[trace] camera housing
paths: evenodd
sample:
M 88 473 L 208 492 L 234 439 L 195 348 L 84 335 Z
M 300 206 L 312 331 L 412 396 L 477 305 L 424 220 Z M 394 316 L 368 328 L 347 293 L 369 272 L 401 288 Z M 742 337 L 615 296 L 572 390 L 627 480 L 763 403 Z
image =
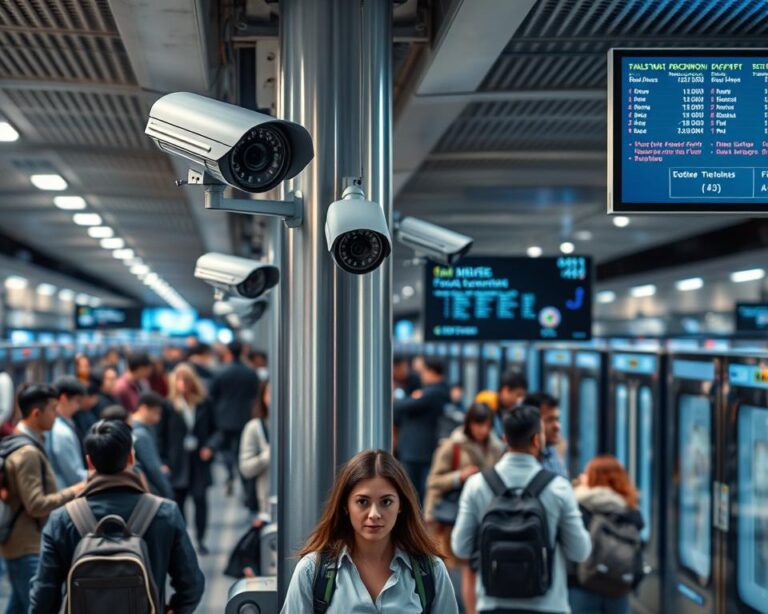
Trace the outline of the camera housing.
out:
M 395 235 L 398 241 L 436 262 L 443 264 L 453 264 L 470 251 L 474 240 L 470 237 L 435 224 L 413 217 L 404 217 L 396 227 Z
M 257 193 L 271 190 L 287 179 L 293 178 L 307 166 L 314 156 L 312 139 L 307 130 L 299 124 L 274 118 L 270 116 L 200 95 L 186 92 L 176 92 L 164 96 L 153 104 L 145 131 L 162 150 L 189 160 L 203 167 L 210 175 L 231 186 L 247 192 Z
M 214 252 L 210 252 L 198 258 L 194 274 L 196 278 L 200 279 L 222 292 L 245 299 L 255 299 L 278 284 L 280 276 L 278 268 L 272 265 L 244 258 Z
M 345 271 L 355 274 L 366 274 L 378 268 L 391 251 L 391 239 L 384 212 L 378 203 L 366 200 L 362 189 L 355 184 L 346 188 L 341 199 L 332 203 L 327 211 L 325 230 L 327 245 L 337 265 Z
M 227 323 L 236 328 L 244 326 L 248 327 L 253 325 L 262 317 L 269 307 L 269 300 L 265 296 L 255 300 L 231 297 L 226 300 L 218 300 L 213 303 L 213 314 L 224 319 Z

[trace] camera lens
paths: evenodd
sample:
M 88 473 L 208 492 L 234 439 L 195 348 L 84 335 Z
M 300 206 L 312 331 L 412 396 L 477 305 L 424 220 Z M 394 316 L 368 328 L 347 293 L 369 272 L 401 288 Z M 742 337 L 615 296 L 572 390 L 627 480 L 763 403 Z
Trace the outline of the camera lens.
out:
M 266 124 L 250 129 L 232 149 L 228 157 L 228 180 L 241 189 L 252 192 L 262 192 L 272 189 L 281 183 L 285 177 L 290 165 L 290 150 L 287 138 L 283 132 L 278 126 Z
M 257 269 L 252 273 L 242 282 L 237 287 L 239 293 L 242 297 L 249 298 L 254 298 L 262 294 L 266 286 L 266 275 L 263 269 Z
M 346 233 L 338 240 L 335 251 L 337 261 L 342 268 L 350 273 L 363 274 L 369 272 L 377 268 L 386 256 L 381 235 L 371 230 L 357 230 Z

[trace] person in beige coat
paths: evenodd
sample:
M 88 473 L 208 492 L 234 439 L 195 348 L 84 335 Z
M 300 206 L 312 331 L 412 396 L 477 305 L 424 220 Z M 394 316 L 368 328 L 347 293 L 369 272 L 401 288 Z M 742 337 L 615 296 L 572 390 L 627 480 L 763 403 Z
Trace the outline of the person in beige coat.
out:
M 425 518 L 443 551 L 446 556 L 446 563 L 450 566 L 462 565 L 462 589 L 465 612 L 469 614 L 475 614 L 475 575 L 465 561 L 459 561 L 452 556 L 450 545 L 451 524 L 440 523 L 436 517 L 436 509 L 443 497 L 460 488 L 471 475 L 495 465 L 504 453 L 504 445 L 493 431 L 493 411 L 484 403 L 474 403 L 465 414 L 464 425 L 456 428 L 449 437 L 441 441 L 433 457 L 430 471 L 427 482 L 427 491 L 424 509 Z

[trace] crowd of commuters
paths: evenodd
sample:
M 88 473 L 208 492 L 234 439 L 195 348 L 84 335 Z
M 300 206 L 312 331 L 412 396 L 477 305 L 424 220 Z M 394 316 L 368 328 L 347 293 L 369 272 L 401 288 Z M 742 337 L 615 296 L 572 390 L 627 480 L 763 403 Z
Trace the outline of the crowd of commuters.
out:
M 110 531 L 110 540 L 132 534 L 144 544 L 134 552 L 136 566 L 146 565 L 147 586 L 137 593 L 152 603 L 146 611 L 192 613 L 201 600 L 205 583 L 197 557 L 208 554 L 205 539 L 208 522 L 208 489 L 213 485 L 212 462 L 218 453 L 229 469 L 228 491 L 231 496 L 236 475 L 243 477 L 244 496 L 259 527 L 269 520 L 269 438 L 266 420 L 269 398 L 265 355 L 236 342 L 216 348 L 197 342 L 187 348 L 169 346 L 157 360 L 141 352 L 122 354 L 112 350 L 95 366 L 86 355 L 76 356 L 74 375 L 60 377 L 50 384 L 29 382 L 18 389 L 16 414 L 3 428 L 8 435 L 0 441 L 0 541 L 12 592 L 7 614 L 84 611 L 77 601 L 84 598 L 90 602 L 88 611 L 110 611 L 118 599 L 131 600 L 130 587 L 107 590 L 108 564 L 98 574 L 88 568 L 88 548 L 99 548 L 91 537 Z M 194 532 L 187 529 L 185 510 L 189 498 L 194 509 Z M 73 576 L 96 573 L 74 583 Z M 189 538 L 194 533 L 196 548 Z

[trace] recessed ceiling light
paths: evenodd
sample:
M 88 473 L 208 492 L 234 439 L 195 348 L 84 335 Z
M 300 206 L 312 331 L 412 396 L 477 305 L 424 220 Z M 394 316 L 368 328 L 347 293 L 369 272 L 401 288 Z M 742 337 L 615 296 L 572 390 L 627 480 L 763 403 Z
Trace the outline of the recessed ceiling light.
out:
M 704 283 L 703 279 L 699 277 L 695 277 L 677 281 L 675 285 L 679 291 L 690 291 L 699 289 L 703 287 Z
M 35 174 L 30 177 L 31 183 L 37 188 L 41 190 L 52 191 L 59 191 L 66 190 L 68 186 L 67 182 L 61 175 L 55 174 Z
M 151 271 L 147 265 L 139 264 L 140 265 L 135 265 L 130 268 L 130 272 L 135 275 L 146 275 Z
M 87 204 L 83 198 L 79 196 L 56 196 L 54 199 L 54 205 L 58 208 L 64 210 L 82 210 L 86 208 Z
M 592 240 L 593 236 L 592 232 L 588 230 L 579 230 L 574 233 L 574 238 L 579 241 L 588 241 Z
M 60 300 L 69 302 L 73 300 L 75 296 L 74 290 L 66 289 L 61 289 L 58 294 Z
M 526 252 L 529 257 L 533 258 L 537 258 L 541 256 L 543 252 L 542 248 L 534 245 L 527 248 Z
M 47 283 L 42 283 L 37 286 L 36 290 L 38 294 L 45 296 L 53 296 L 56 292 L 56 288 L 54 285 Z
M 613 225 L 619 228 L 623 228 L 629 226 L 631 221 L 629 217 L 623 216 L 617 216 L 613 218 Z
M 630 295 L 636 298 L 649 297 L 655 295 L 656 291 L 656 286 L 652 284 L 647 284 L 645 285 L 637 286 L 630 289 Z
M 131 249 L 116 249 L 113 253 L 113 257 L 117 259 L 123 260 L 130 259 L 134 257 L 134 251 Z
M 405 298 L 409 298 L 413 296 L 415 292 L 414 288 L 411 285 L 407 285 L 402 288 L 402 296 Z
M 102 225 L 102 219 L 100 215 L 95 213 L 76 213 L 73 217 L 74 223 L 81 226 L 98 226 Z
M 113 249 L 122 249 L 125 245 L 124 239 L 117 237 L 107 238 L 101 240 L 100 243 L 101 247 L 108 250 Z
M 759 268 L 755 269 L 751 269 L 734 272 L 729 276 L 732 282 L 739 283 L 759 280 L 765 277 L 765 273 L 764 269 Z
M 75 296 L 75 300 L 76 304 L 81 305 L 86 305 L 88 304 L 91 297 L 88 295 L 84 293 L 80 293 Z
M 5 121 L 0 122 L 0 142 L 13 142 L 19 139 L 19 134 L 11 124 Z
M 566 241 L 561 243 L 560 247 L 560 251 L 565 254 L 570 254 L 574 252 L 575 250 L 575 246 L 572 242 L 568 241 Z
M 89 227 L 87 232 L 90 237 L 97 239 L 107 239 L 113 237 L 114 233 L 113 229 L 107 226 L 96 226 L 92 227 Z
M 616 297 L 616 293 L 612 291 L 607 290 L 603 291 L 597 293 L 596 298 L 597 302 L 605 304 L 615 301 Z
M 15 275 L 11 275 L 6 278 L 4 284 L 7 289 L 21 289 L 26 288 L 28 284 L 28 280 L 23 277 Z

